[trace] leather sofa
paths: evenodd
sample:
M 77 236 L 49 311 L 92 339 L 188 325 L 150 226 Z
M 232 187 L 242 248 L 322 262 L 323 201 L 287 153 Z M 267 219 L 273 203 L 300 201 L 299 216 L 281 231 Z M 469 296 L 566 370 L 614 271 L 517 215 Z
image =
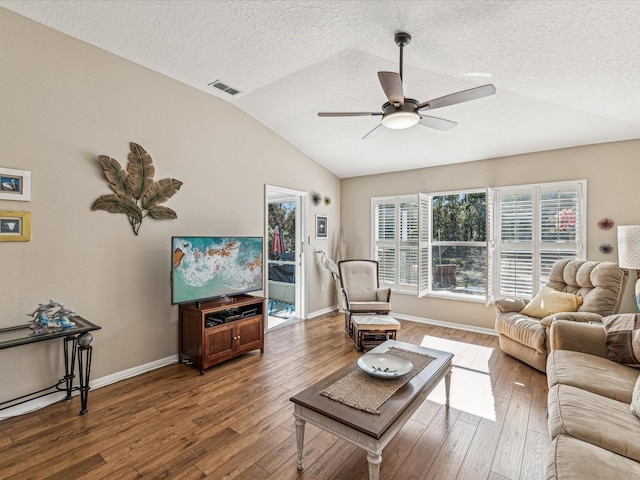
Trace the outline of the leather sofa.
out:
M 551 444 L 547 454 L 546 479 L 553 480 L 615 479 L 620 480 L 640 478 L 640 418 L 631 411 L 631 404 L 636 405 L 639 380 L 640 370 L 611 360 L 611 341 L 606 332 L 607 318 L 601 323 L 581 323 L 570 321 L 556 321 L 551 325 L 549 341 L 551 350 L 547 358 L 548 402 L 548 421 Z M 626 317 L 633 322 L 639 321 L 640 317 L 633 314 L 620 314 L 611 317 Z

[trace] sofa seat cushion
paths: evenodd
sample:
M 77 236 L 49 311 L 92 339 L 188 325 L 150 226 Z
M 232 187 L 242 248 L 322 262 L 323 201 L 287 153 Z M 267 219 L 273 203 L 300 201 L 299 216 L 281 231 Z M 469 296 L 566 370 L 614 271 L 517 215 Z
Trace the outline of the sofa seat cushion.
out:
M 553 480 L 615 479 L 619 480 L 640 478 L 640 463 L 634 461 L 593 445 L 565 435 L 560 435 L 553 440 L 547 452 L 546 479 Z
M 495 326 L 497 333 L 501 334 L 521 344 L 534 349 L 541 353 L 546 354 L 546 349 L 545 343 L 546 337 L 546 331 L 544 326 L 542 326 L 539 319 L 529 317 L 517 312 L 500 313 L 497 317 Z
M 569 385 L 601 395 L 627 404 L 631 403 L 634 386 L 640 374 L 639 370 L 630 368 L 603 358 L 579 352 L 564 350 L 552 350 L 547 359 L 547 380 L 549 389 L 558 384 Z
M 636 417 L 631 411 L 628 403 L 621 402 L 605 397 L 571 386 L 559 384 L 549 390 L 548 401 L 548 422 L 550 438 L 553 439 L 560 435 L 567 435 L 640 462 L 640 418 Z

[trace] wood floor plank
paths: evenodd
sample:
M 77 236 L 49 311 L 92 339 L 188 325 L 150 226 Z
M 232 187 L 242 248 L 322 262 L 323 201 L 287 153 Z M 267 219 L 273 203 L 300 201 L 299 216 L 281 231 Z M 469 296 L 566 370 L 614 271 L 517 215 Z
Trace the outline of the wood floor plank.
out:
M 498 443 L 492 465 L 491 471 L 511 479 L 515 479 L 519 478 L 521 469 L 527 431 L 528 420 L 531 402 L 531 394 L 523 390 L 514 389 L 509 404 L 503 426 L 503 430 Z
M 528 429 L 523 456 L 522 466 L 520 474 L 520 480 L 538 480 L 543 478 L 545 473 L 545 464 L 539 460 L 546 457 L 546 451 L 549 444 L 549 438 L 547 433 L 541 433 Z
M 275 329 L 265 335 L 265 353 L 254 352 L 215 366 L 200 375 L 198 368 L 176 363 L 90 392 L 88 415 L 78 416 L 79 399 L 57 403 L 32 413 L 0 421 L 0 479 L 39 479 L 130 480 L 164 478 L 196 480 L 204 478 L 246 480 L 367 480 L 368 466 L 364 451 L 308 423 L 305 438 L 305 470 L 296 469 L 297 450 L 290 397 L 362 355 L 344 333 L 344 317 L 327 315 Z M 546 427 L 546 376 L 499 351 L 497 337 L 403 320 L 397 339 L 455 353 L 450 408 L 444 407 L 444 386 L 439 384 L 382 453 L 381 480 L 405 480 L 429 478 L 467 480 L 535 480 L 541 478 L 549 442 Z

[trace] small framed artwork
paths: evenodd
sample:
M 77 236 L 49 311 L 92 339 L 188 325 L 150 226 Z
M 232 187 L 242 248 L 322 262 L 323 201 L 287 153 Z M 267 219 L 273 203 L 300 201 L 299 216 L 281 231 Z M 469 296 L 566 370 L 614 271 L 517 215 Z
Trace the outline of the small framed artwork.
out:
M 25 242 L 30 241 L 31 235 L 31 219 L 30 212 L 22 211 L 0 211 L 0 242 L 19 241 Z
M 328 239 L 327 222 L 327 215 L 316 215 L 316 239 Z
M 31 201 L 31 172 L 27 171 L 4 168 L 0 167 L 0 200 Z

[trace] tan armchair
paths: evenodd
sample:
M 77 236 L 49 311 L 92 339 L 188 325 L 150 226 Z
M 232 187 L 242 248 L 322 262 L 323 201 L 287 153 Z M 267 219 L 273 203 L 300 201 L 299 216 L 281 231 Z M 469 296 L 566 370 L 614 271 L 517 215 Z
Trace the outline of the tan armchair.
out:
M 552 291 L 572 294 L 578 297 L 578 307 L 572 311 L 561 311 L 544 315 L 539 318 L 527 314 L 527 310 L 522 311 L 531 301 L 514 298 L 501 299 L 495 302 L 498 312 L 495 328 L 499 336 L 499 343 L 502 351 L 526 363 L 539 371 L 545 372 L 547 355 L 550 350 L 548 330 L 555 320 L 567 320 L 579 322 L 600 322 L 603 317 L 617 313 L 626 278 L 626 271 L 614 263 L 565 259 L 557 262 L 552 268 L 547 286 Z
M 343 260 L 338 263 L 345 316 L 345 331 L 350 336 L 354 333 L 350 315 L 363 313 L 372 314 L 388 314 L 390 310 L 390 288 L 379 287 L 378 262 L 373 260 Z

